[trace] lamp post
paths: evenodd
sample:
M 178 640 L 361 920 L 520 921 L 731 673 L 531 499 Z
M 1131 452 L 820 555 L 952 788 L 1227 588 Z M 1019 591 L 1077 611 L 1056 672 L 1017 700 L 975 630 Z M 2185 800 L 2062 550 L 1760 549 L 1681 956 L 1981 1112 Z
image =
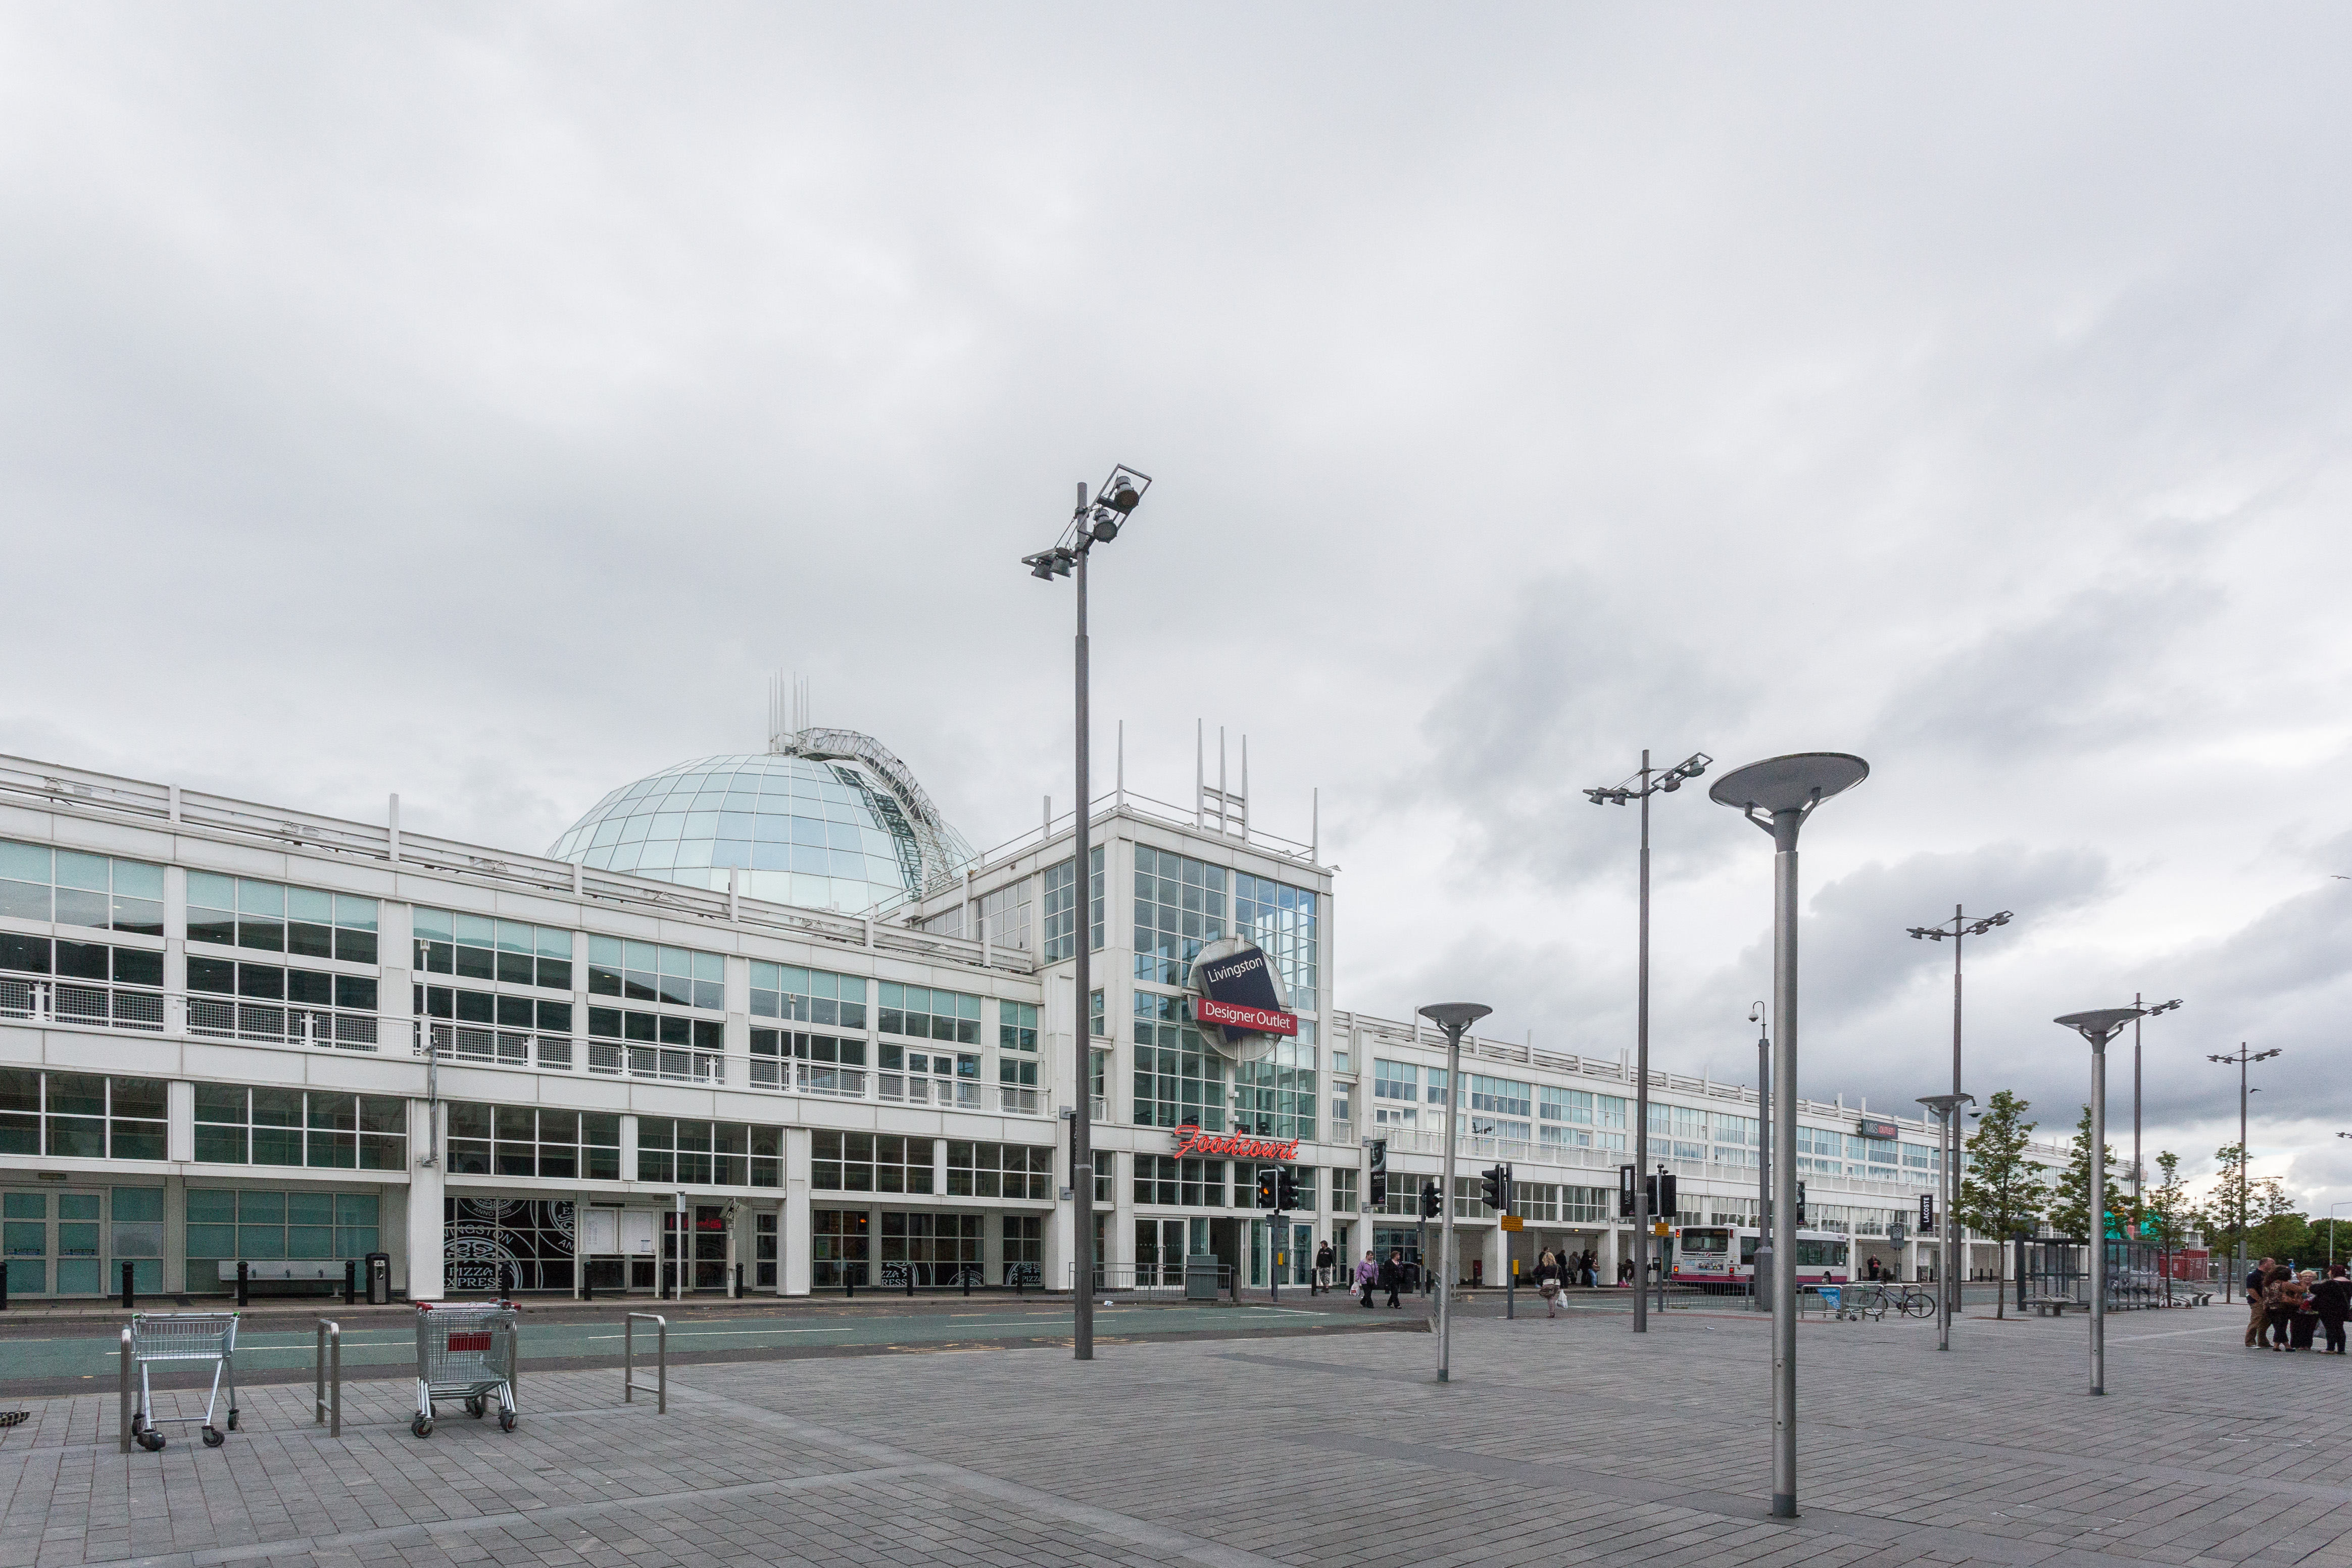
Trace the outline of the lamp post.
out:
M 1866 779 L 1869 766 L 1861 758 L 1843 753 L 1811 752 L 1769 759 L 1735 769 L 1711 787 L 1711 800 L 1738 809 L 1774 840 L 1773 1068 L 1772 1142 L 1782 1155 L 1773 1173 L 1772 1217 L 1777 1258 L 1792 1261 L 1796 1254 L 1796 1191 L 1792 1151 L 1796 1141 L 1798 1010 L 1798 841 L 1803 823 L 1821 802 Z M 1796 1518 L 1796 1301 L 1793 1268 L 1784 1261 L 1773 1270 L 1773 1516 Z
M 1984 934 L 2012 921 L 2014 912 L 2006 910 L 1971 921 L 1958 903 L 1953 917 L 1936 925 L 1908 928 L 1912 939 L 1940 942 L 1948 937 L 1953 943 L 1952 1068 L 1951 1094 L 1962 1094 L 1962 948 L 1965 936 Z M 1942 1321 L 1948 1325 L 1950 1316 L 1957 1310 L 1966 1267 L 1956 1264 L 1953 1249 L 1957 1245 L 1958 1226 L 1947 1218 L 1944 1239 L 1939 1244 L 1938 1295 Z M 1958 1122 L 1954 1120 L 1951 1160 L 1958 1161 L 1960 1148 Z M 1951 1194 L 1956 1197 L 1958 1189 L 1955 1184 Z
M 2133 1100 L 2133 1194 L 2136 1215 L 2144 1208 L 2144 1169 L 2142 1154 L 2142 1083 L 2141 1018 L 2134 1021 Z M 2135 993 L 2135 1005 L 2144 1006 L 2143 1016 L 2154 1016 L 2184 1005 L 2183 999 L 2174 998 L 2159 1004 L 2145 1005 L 2139 993 Z
M 2086 1157 L 2090 1243 L 2090 1394 L 2104 1395 L 2104 1328 L 2106 1280 L 2105 1109 L 2105 1046 L 2126 1023 L 2141 1016 L 2143 1009 L 2134 1006 L 2095 1010 L 2063 1016 L 2054 1021 L 2079 1033 L 2092 1047 L 2091 1125 Z
M 1771 1226 L 1770 1063 L 1769 1030 L 1766 1026 L 1766 1004 L 1759 1000 L 1752 1007 L 1748 1020 L 1759 1026 L 1759 1237 L 1754 1264 L 1751 1306 L 1761 1310 L 1772 1268 Z
M 2209 1054 L 2210 1062 L 2238 1065 L 2241 1069 L 2241 1138 L 2237 1148 L 2240 1177 L 2236 1242 L 2237 1258 L 2232 1279 L 2243 1291 L 2248 1199 L 2248 1101 L 2249 1098 L 2248 1071 L 2249 1064 L 2281 1055 L 2280 1047 L 2250 1054 L 2244 1041 L 2237 1051 L 2229 1055 Z
M 1953 1250 L 1957 1246 L 1959 1228 L 1954 1214 L 1958 1190 L 1957 1171 L 1958 1139 L 1957 1110 L 1961 1103 L 1975 1104 L 1973 1095 L 1958 1092 L 1918 1098 L 1918 1102 L 1935 1113 L 1940 1124 L 1938 1187 L 1943 1235 L 1939 1241 L 1939 1278 L 1947 1283 L 1954 1273 Z M 1955 1308 L 1956 1290 L 1938 1289 L 1938 1350 L 1948 1351 L 1950 1324 Z
M 1591 804 L 1622 805 L 1637 799 L 1641 805 L 1637 985 L 1636 1098 L 1634 1223 L 1637 1266 L 1633 1325 L 1634 1333 L 1646 1332 L 1650 1220 L 1647 1197 L 1649 1167 L 1647 1149 L 1650 884 L 1649 816 L 1652 794 L 1677 792 L 1685 781 L 1699 778 L 1713 759 L 1698 752 L 1669 770 L 1653 770 L 1648 749 L 1643 750 L 1641 768 L 1618 785 L 1584 791 Z M 1661 1267 L 1660 1289 L 1663 1292 L 1664 1272 Z
M 1074 1359 L 1093 1360 L 1094 1187 L 1091 1152 L 1091 972 L 1088 910 L 1090 905 L 1089 650 L 1087 622 L 1087 564 L 1093 546 L 1113 542 L 1151 483 L 1150 477 L 1119 464 L 1089 502 L 1085 481 L 1077 482 L 1076 509 L 1055 546 L 1022 559 L 1033 577 L 1045 581 L 1076 573 L 1074 892 L 1076 899 L 1074 1033 L 1076 1042 L 1072 1131 Z
M 1446 1036 L 1448 1051 L 1447 1094 L 1441 1200 L 1441 1244 L 1439 1251 L 1438 1290 L 1439 1356 L 1437 1382 L 1450 1382 L 1450 1303 L 1454 1264 L 1454 1189 L 1457 1109 L 1463 1100 L 1459 1079 L 1461 1037 L 1469 1026 L 1493 1010 L 1485 1005 L 1471 1003 L 1429 1005 L 1417 1010 L 1438 1025 Z

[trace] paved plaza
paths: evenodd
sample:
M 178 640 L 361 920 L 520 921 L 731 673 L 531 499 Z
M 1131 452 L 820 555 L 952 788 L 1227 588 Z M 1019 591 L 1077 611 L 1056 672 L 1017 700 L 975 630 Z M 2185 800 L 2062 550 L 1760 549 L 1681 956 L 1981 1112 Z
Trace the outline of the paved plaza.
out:
M 1467 1318 L 1456 1330 L 1454 1384 L 1433 1384 L 1434 1341 L 1420 1331 L 1181 1339 L 1113 1344 L 1085 1366 L 1057 1349 L 980 1349 L 674 1367 L 668 1415 L 621 1404 L 615 1370 L 548 1371 L 524 1382 L 522 1426 L 511 1436 L 457 1414 L 424 1442 L 408 1435 L 404 1386 L 383 1377 L 351 1384 L 341 1440 L 310 1423 L 308 1382 L 249 1389 L 240 1432 L 216 1451 L 178 1436 L 162 1454 L 116 1452 L 113 1393 L 27 1399 L 34 1419 L 0 1438 L 0 1568 L 89 1563 L 339 1564 L 1028 1563 L 1635 1563 L 2352 1564 L 2352 1465 L 2332 1426 L 2352 1363 L 2241 1350 L 2239 1312 L 2219 1309 L 2123 1315 L 2111 1323 L 2108 1397 L 2085 1396 L 2083 1321 L 1964 1320 L 1940 1356 L 1929 1323 L 1811 1323 L 1802 1331 L 1801 1520 L 1770 1521 L 1765 1325 L 1743 1314 L 1675 1311 L 1638 1340 L 1617 1314 Z

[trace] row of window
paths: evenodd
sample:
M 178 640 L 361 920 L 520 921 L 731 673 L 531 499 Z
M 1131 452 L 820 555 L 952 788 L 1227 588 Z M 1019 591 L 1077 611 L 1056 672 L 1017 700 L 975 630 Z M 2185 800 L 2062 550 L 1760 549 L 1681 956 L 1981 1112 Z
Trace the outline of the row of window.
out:
M 930 1138 L 819 1131 L 812 1136 L 812 1186 L 814 1190 L 928 1194 L 936 1191 L 933 1142 Z M 946 1194 L 956 1196 L 995 1197 L 1023 1201 L 1045 1201 L 1051 1198 L 1054 1150 L 1050 1145 L 1024 1145 L 949 1139 L 946 1144 Z
M 863 1030 L 866 1022 L 865 978 L 754 960 L 750 964 L 750 1013 L 756 1017 L 770 1017 Z
M 163 873 L 159 865 L 0 839 L 0 916 L 116 931 L 159 937 L 163 934 Z
M 163 1080 L 0 1068 L 0 1153 L 59 1157 L 162 1160 L 166 1158 L 167 1085 Z
M 557 1179 L 619 1180 L 620 1173 L 620 1118 L 618 1114 L 453 1102 L 447 1108 L 446 1151 L 448 1171 L 457 1174 L 494 1174 Z
M 418 906 L 414 910 L 415 966 L 419 972 L 569 992 L 572 988 L 573 934 L 570 930 Z
M 403 1099 L 272 1088 L 199 1084 L 194 1086 L 194 1159 L 203 1163 L 393 1171 L 406 1169 L 406 1105 Z
M 367 964 L 378 963 L 378 901 L 372 899 L 193 870 L 187 873 L 187 939 L 192 942 Z
M 283 1001 L 315 1006 L 375 1012 L 378 1005 L 378 982 L 374 977 L 341 974 L 254 963 L 191 956 L 187 960 L 187 985 L 189 992 L 239 996 L 256 1000 Z
M 163 984 L 163 952 L 146 949 L 114 948 L 103 943 L 76 942 L 0 932 L 0 971 L 159 988 Z

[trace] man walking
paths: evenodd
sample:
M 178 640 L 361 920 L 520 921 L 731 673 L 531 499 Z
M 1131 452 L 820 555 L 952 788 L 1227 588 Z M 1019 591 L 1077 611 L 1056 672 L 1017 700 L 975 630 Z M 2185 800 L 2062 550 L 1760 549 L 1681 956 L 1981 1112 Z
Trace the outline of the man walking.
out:
M 1312 1293 L 1320 1293 L 1329 1290 L 1332 1285 L 1336 1256 L 1330 1242 L 1327 1239 L 1321 1245 L 1315 1255 L 1314 1285 Z
M 2250 1314 L 2243 1344 L 2248 1348 L 2257 1348 L 2268 1321 L 2268 1305 L 2265 1300 L 2265 1285 L 2274 1260 L 2265 1256 L 2249 1272 L 2244 1281 L 2245 1296 Z
M 1404 1281 L 1405 1267 L 1401 1249 L 1394 1249 L 1380 1270 L 1379 1282 L 1388 1294 L 1387 1306 L 1392 1309 L 1401 1308 L 1400 1292 Z

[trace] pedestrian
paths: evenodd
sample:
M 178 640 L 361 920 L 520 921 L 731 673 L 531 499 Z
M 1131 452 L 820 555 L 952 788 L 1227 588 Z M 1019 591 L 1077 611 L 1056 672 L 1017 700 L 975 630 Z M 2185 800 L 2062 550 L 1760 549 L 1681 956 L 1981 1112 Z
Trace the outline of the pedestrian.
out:
M 2288 1289 L 2292 1278 L 2290 1271 L 2283 1265 L 2269 1269 L 2262 1292 L 2265 1311 L 2269 1347 L 2273 1352 L 2282 1353 L 2286 1351 L 2290 1320 L 2293 1310 Z
M 2326 1277 L 2312 1289 L 2312 1306 L 2326 1332 L 2326 1348 L 2319 1353 L 2342 1355 L 2346 1353 L 2346 1321 L 2352 1316 L 2352 1279 L 2348 1279 L 2346 1265 L 2330 1265 Z
M 2243 1282 L 2244 1295 L 2249 1310 L 2249 1318 L 2244 1335 L 2245 1348 L 2259 1348 L 2269 1318 L 2264 1295 L 2273 1260 L 2266 1256 L 2248 1272 Z
M 1562 1288 L 1561 1279 L 1564 1269 L 1562 1262 L 1547 1249 L 1542 1255 L 1535 1274 L 1538 1292 L 1547 1303 L 1547 1318 L 1556 1318 Z
M 1392 1309 L 1401 1308 L 1400 1292 L 1404 1281 L 1405 1268 L 1401 1249 L 1391 1250 L 1389 1259 L 1381 1265 L 1377 1281 L 1388 1293 L 1387 1306 Z
M 1332 1284 L 1336 1256 L 1332 1246 L 1327 1238 L 1319 1247 L 1315 1256 L 1315 1277 L 1311 1294 L 1328 1291 Z
M 2290 1350 L 2310 1351 L 2319 1321 L 2310 1294 L 2318 1282 L 2317 1270 L 2306 1269 L 2293 1277 L 2289 1282 L 2290 1319 Z
M 1355 1281 L 1361 1297 L 1360 1305 L 1364 1310 L 1373 1309 L 1373 1290 L 1380 1273 L 1373 1252 L 1368 1249 L 1355 1271 Z
M 1597 1253 L 1589 1247 L 1582 1255 L 1582 1282 L 1588 1288 L 1598 1288 L 1598 1265 Z
M 1618 1268 L 1618 1284 L 1621 1289 L 1630 1285 L 1634 1276 L 1635 1267 L 1632 1258 L 1628 1257 L 1620 1260 Z

